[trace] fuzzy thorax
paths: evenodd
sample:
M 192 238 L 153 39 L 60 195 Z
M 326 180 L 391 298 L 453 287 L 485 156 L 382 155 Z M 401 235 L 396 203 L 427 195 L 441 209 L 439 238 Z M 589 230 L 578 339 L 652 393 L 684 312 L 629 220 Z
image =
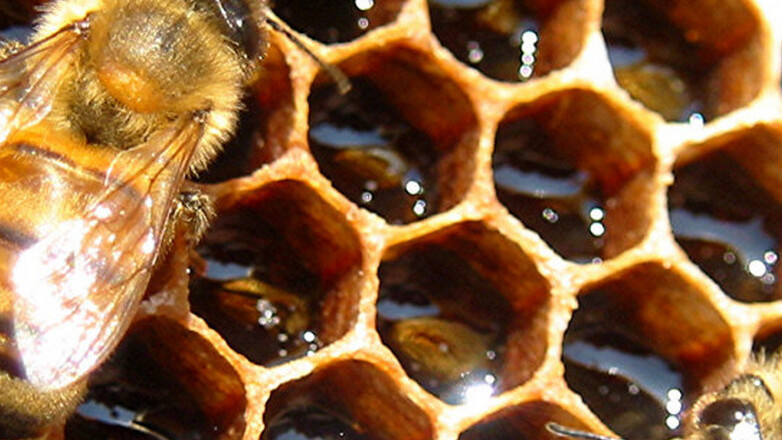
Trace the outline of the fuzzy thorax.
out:
M 144 142 L 156 131 L 179 119 L 200 111 L 208 110 L 204 135 L 194 155 L 192 168 L 200 169 L 213 157 L 233 129 L 244 80 L 249 67 L 248 62 L 224 37 L 207 12 L 195 10 L 190 2 L 179 0 L 104 0 L 95 4 L 95 10 L 78 11 L 76 7 L 60 6 L 52 12 L 67 15 L 94 13 L 90 25 L 90 34 L 71 79 L 63 89 L 52 116 L 77 133 L 85 136 L 88 142 L 123 149 L 131 148 Z

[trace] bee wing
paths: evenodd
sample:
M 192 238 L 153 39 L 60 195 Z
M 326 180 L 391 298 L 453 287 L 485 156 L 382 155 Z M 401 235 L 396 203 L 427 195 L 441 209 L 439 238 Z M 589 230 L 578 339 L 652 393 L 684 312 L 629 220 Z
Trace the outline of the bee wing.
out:
M 48 114 L 60 83 L 69 70 L 69 66 L 85 39 L 88 22 L 86 19 L 65 27 L 46 38 L 32 44 L 0 61 L 0 145 L 4 142 L 10 134 L 37 123 Z
M 14 329 L 18 352 L 27 379 L 40 389 L 56 389 L 64 387 L 85 376 L 111 352 L 129 324 L 144 293 L 161 246 L 161 240 L 176 196 L 187 172 L 191 157 L 202 136 L 203 120 L 182 117 L 174 126 L 158 132 L 148 143 L 122 153 L 107 173 L 101 193 L 88 198 L 83 215 L 62 223 L 52 232 L 20 253 L 11 271 L 11 281 L 16 297 L 14 304 Z

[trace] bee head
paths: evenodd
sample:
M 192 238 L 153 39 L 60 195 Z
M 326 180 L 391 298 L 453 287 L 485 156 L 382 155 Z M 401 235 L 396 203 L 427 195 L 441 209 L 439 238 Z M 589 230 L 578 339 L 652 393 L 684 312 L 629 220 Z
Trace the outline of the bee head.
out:
M 262 25 L 258 20 L 261 16 L 260 12 L 255 10 L 244 0 L 196 0 L 196 6 L 209 12 L 211 16 L 216 17 L 216 22 L 224 36 L 236 46 L 249 60 L 253 60 L 262 55 L 264 50 L 263 44 L 267 41 L 261 33 Z
M 694 439 L 713 440 L 763 440 L 764 436 L 761 414 L 772 414 L 775 408 L 774 397 L 762 377 L 752 374 L 744 374 L 731 381 L 725 388 L 714 394 L 706 396 L 699 401 L 693 411 L 694 418 L 693 435 Z

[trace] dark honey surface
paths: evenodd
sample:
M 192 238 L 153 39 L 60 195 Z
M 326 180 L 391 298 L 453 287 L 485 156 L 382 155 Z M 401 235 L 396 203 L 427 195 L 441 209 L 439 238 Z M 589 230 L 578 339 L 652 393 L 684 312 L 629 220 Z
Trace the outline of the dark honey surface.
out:
M 270 10 L 302 36 L 304 45 L 348 76 L 352 91 L 341 94 L 332 78 L 285 36 L 272 32 L 258 79 L 247 88 L 236 132 L 213 163 L 193 181 L 215 204 L 216 216 L 200 243 L 174 242 L 128 333 L 111 359 L 92 375 L 84 402 L 64 426 L 53 427 L 48 438 L 303 440 L 370 439 L 555 439 L 546 423 L 633 440 L 661 440 L 683 435 L 687 411 L 704 391 L 720 385 L 754 352 L 774 352 L 781 344 L 779 239 L 782 235 L 782 103 L 778 57 L 782 54 L 782 18 L 769 1 L 556 0 L 275 1 Z M 0 4 L 0 36 L 24 36 L 35 13 L 30 1 Z

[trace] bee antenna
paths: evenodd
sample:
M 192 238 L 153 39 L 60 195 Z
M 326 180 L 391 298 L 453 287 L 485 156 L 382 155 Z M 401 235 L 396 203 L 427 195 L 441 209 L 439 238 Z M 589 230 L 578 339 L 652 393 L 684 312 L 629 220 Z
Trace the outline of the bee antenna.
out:
M 549 422 L 544 426 L 548 431 L 558 436 L 584 440 L 622 440 L 624 439 L 605 436 L 585 431 L 568 428 L 553 422 Z
M 348 93 L 352 86 L 350 81 L 343 71 L 334 65 L 324 61 L 311 51 L 300 38 L 295 35 L 287 26 L 277 19 L 272 17 L 267 14 L 265 20 L 271 28 L 283 34 L 300 49 L 316 62 L 335 82 L 341 95 Z

